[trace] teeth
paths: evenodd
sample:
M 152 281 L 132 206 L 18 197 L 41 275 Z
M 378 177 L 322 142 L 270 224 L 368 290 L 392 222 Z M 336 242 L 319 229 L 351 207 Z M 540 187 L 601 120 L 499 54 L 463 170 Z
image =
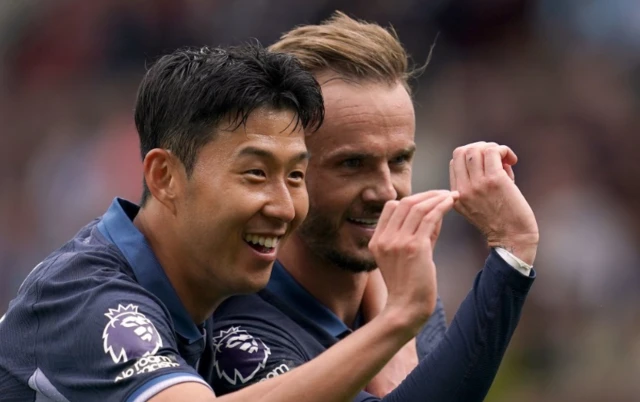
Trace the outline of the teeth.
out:
M 361 219 L 351 218 L 352 221 L 363 224 L 368 225 L 375 225 L 378 223 L 378 219 L 377 218 L 371 219 Z
M 252 234 L 248 234 L 244 236 L 244 240 L 250 243 L 263 246 L 269 248 L 274 248 L 278 243 L 280 237 L 265 236 L 261 236 Z

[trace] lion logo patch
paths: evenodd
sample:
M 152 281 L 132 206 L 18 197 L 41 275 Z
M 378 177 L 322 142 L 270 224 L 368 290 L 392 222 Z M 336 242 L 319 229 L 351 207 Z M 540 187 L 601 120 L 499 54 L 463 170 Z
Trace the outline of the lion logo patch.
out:
M 103 342 L 104 352 L 110 355 L 114 363 L 123 363 L 133 359 L 154 355 L 163 345 L 162 340 L 152 322 L 143 314 L 138 312 L 138 306 L 131 304 L 126 306 L 118 305 L 118 309 L 110 309 L 105 315 L 109 320 L 103 332 Z

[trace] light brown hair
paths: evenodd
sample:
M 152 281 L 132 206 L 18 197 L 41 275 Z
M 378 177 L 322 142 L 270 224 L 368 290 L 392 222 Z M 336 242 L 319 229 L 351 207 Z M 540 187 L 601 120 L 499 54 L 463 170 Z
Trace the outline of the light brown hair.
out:
M 386 28 L 374 23 L 352 19 L 340 11 L 336 11 L 331 18 L 317 25 L 306 25 L 297 27 L 281 36 L 280 40 L 268 48 L 273 51 L 292 54 L 301 62 L 304 68 L 313 73 L 317 73 L 327 70 L 332 70 L 345 78 L 357 81 L 371 81 L 392 84 L 399 82 L 411 93 L 408 80 L 427 66 L 414 70 L 410 68 L 408 54 L 400 42 L 393 27 Z

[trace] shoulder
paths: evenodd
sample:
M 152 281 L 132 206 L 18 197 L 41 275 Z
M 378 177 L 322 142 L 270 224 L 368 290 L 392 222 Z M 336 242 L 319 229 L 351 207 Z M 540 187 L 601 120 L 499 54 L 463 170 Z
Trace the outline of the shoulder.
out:
M 305 331 L 283 310 L 276 296 L 264 289 L 256 294 L 238 296 L 234 296 L 226 300 L 217 308 L 213 316 L 213 324 L 214 330 L 227 330 L 231 327 L 240 326 L 271 342 L 286 342 L 297 346 L 299 338 L 296 334 Z
M 234 296 L 224 302 L 215 312 L 212 338 L 214 351 L 213 361 L 214 367 L 212 386 L 217 395 L 221 395 L 238 390 L 247 386 L 285 373 L 311 359 L 304 346 L 299 341 L 298 335 L 302 330 L 282 312 L 268 302 L 260 295 Z
M 92 238 L 91 228 L 86 228 L 73 239 L 36 266 L 23 283 L 0 324 L 0 366 L 13 367 L 14 371 L 30 376 L 37 367 L 41 380 L 47 382 L 63 395 L 87 396 L 76 386 L 80 383 L 93 384 L 111 384 L 111 388 L 103 387 L 101 392 L 122 396 L 137 387 L 146 379 L 169 371 L 192 370 L 179 358 L 173 326 L 168 310 L 157 298 L 139 285 L 123 257 L 99 239 Z M 30 345 L 16 351 L 15 344 Z M 20 378 L 23 384 L 32 379 Z M 59 367 L 67 367 L 64 372 L 59 372 Z M 144 365 L 153 360 L 154 366 Z
M 234 296 L 227 299 L 216 308 L 213 317 L 215 323 L 227 320 L 235 320 L 239 317 L 250 319 L 259 319 L 271 322 L 281 320 L 287 316 L 269 301 L 270 293 L 264 290 L 254 294 Z
M 94 221 L 79 231 L 75 236 L 61 247 L 53 252 L 35 267 L 24 280 L 18 292 L 18 298 L 22 294 L 35 290 L 40 291 L 45 284 L 51 286 L 63 283 L 72 282 L 76 286 L 80 283 L 84 283 L 96 285 L 102 280 L 120 279 L 129 282 L 135 282 L 134 276 L 125 258 L 116 247 L 105 239 L 96 227 Z
M 95 223 L 91 223 L 83 228 L 77 235 L 34 267 L 22 283 L 15 298 L 11 303 L 7 312 L 7 319 L 18 311 L 22 316 L 22 323 L 27 324 L 37 318 L 56 317 L 76 312 L 95 313 L 117 300 L 128 300 L 138 302 L 146 297 L 144 289 L 137 283 L 130 267 L 118 249 L 105 240 L 96 228 Z M 129 293 L 133 297 L 126 297 Z

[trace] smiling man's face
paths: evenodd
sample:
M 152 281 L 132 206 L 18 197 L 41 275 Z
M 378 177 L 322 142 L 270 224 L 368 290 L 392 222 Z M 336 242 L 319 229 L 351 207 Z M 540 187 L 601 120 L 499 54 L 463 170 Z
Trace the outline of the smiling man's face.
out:
M 356 83 L 320 76 L 325 104 L 325 120 L 320 130 L 307 138 L 307 146 L 311 154 L 307 175 L 307 185 L 310 201 L 309 215 L 297 231 L 297 236 L 322 258 L 335 265 L 352 272 L 361 272 L 374 269 L 376 265 L 368 246 L 384 204 L 388 201 L 403 198 L 411 193 L 411 166 L 415 148 L 415 116 L 411 98 L 402 84 L 390 85 L 383 83 Z

